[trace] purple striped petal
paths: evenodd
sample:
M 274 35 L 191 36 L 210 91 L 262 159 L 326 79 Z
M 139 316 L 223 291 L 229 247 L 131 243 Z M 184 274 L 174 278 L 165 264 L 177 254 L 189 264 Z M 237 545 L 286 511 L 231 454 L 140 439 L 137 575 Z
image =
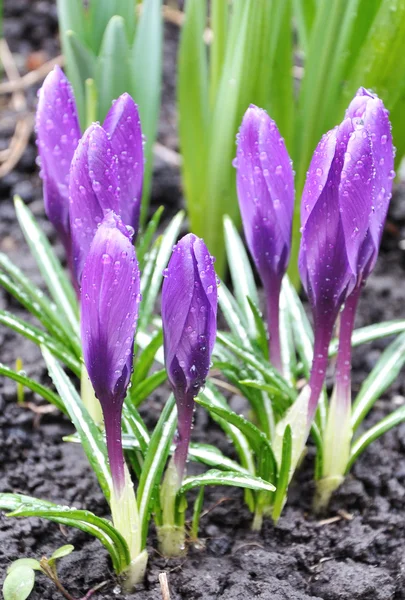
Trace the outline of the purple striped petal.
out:
M 192 234 L 187 234 L 174 248 L 165 276 L 162 292 L 162 316 L 164 339 L 165 362 L 169 380 L 176 398 L 178 413 L 178 436 L 175 460 L 180 480 L 183 475 L 190 437 L 194 400 L 203 385 L 208 374 L 211 358 L 216 336 L 217 300 L 217 284 L 213 261 L 203 241 Z
M 103 127 L 110 136 L 111 146 L 118 159 L 118 167 L 119 183 L 121 191 L 121 208 L 120 213 L 124 222 L 134 228 L 135 237 L 138 233 L 142 193 L 144 166 L 143 140 L 140 119 L 137 106 L 129 94 L 125 93 L 116 100 L 106 116 Z
M 120 218 L 110 211 L 104 218 L 94 237 L 85 262 L 82 279 L 81 314 L 81 330 L 84 360 L 90 379 L 103 410 L 111 470 L 115 484 L 120 490 L 124 482 L 124 466 L 121 442 L 121 416 L 122 406 L 130 380 L 132 369 L 134 336 L 137 322 L 140 297 L 140 279 L 138 265 L 130 234 Z
M 44 202 L 47 216 L 57 231 L 65 247 L 68 257 L 70 257 L 69 190 L 69 170 L 74 153 L 81 135 L 73 91 L 69 82 L 59 67 L 55 66 L 46 78 L 39 92 L 39 97 L 36 115 L 36 126 L 37 142 L 41 164 L 41 175 L 43 180 Z
M 107 212 L 112 210 L 119 214 L 119 205 L 120 195 L 118 175 L 117 158 L 112 149 L 108 136 L 102 127 L 96 123 L 88 128 L 80 141 L 73 158 L 70 177 L 70 218 L 75 275 L 79 286 L 85 260 L 95 233 L 99 225 Z
M 283 140 L 274 121 L 262 110 L 252 104 L 246 112 L 241 125 L 237 142 L 237 186 L 239 203 L 243 225 L 248 246 L 263 283 L 266 287 L 273 277 L 281 279 L 287 267 L 290 253 L 292 219 L 294 200 L 294 178 L 290 159 Z

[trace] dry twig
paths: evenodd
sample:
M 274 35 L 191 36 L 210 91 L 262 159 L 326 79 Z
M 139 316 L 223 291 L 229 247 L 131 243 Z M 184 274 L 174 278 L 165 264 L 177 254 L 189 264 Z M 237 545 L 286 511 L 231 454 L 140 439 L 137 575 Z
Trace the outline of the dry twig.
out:
M 159 579 L 162 595 L 162 600 L 170 600 L 170 595 L 167 577 L 167 573 L 163 572 L 159 574 Z

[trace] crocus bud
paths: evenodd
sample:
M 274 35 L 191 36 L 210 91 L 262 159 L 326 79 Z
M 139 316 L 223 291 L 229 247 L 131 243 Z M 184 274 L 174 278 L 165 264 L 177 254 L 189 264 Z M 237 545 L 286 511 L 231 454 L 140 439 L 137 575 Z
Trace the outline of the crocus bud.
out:
M 124 484 L 124 461 L 121 442 L 121 415 L 123 403 L 130 380 L 132 369 L 134 336 L 137 322 L 140 297 L 140 280 L 138 264 L 130 233 L 120 218 L 110 211 L 104 218 L 96 232 L 90 247 L 83 270 L 81 304 L 81 330 L 84 361 L 96 395 L 102 406 L 106 431 L 107 445 L 112 476 L 115 489 L 120 491 Z
M 192 234 L 188 234 L 180 240 L 174 249 L 168 267 L 165 271 L 162 293 L 162 314 L 165 361 L 168 377 L 176 399 L 178 415 L 178 439 L 174 458 L 180 482 L 184 472 L 190 438 L 194 405 L 194 399 L 204 384 L 208 373 L 217 330 L 217 281 L 212 259 L 203 240 Z
M 310 302 L 314 318 L 315 332 L 314 358 L 310 381 L 309 420 L 313 417 L 324 380 L 327 361 L 327 352 L 336 318 L 345 301 L 369 272 L 375 262 L 391 189 L 392 169 L 392 147 L 388 118 L 381 101 L 361 90 L 351 105 L 345 119 L 340 125 L 323 137 L 314 154 L 307 176 L 301 207 L 302 235 L 299 264 L 302 281 Z M 388 143 L 388 151 L 383 147 Z
M 74 96 L 71 86 L 59 66 L 55 66 L 53 70 L 48 74 L 39 92 L 38 108 L 36 114 L 36 126 L 37 142 L 41 164 L 41 174 L 43 181 L 44 203 L 47 216 L 57 231 L 64 246 L 69 260 L 71 255 L 70 238 L 69 207 L 69 172 L 71 161 L 81 135 Z
M 113 210 L 116 214 L 120 214 L 120 192 L 118 174 L 118 162 L 117 157 L 113 150 L 108 136 L 104 129 L 98 124 L 93 124 L 86 131 L 79 143 L 72 161 L 70 177 L 70 219 L 72 238 L 73 262 L 76 279 L 80 287 L 82 272 L 85 260 L 97 228 L 107 212 Z
M 142 194 L 144 167 L 144 157 L 141 124 L 137 106 L 129 94 L 124 93 L 114 102 L 105 119 L 103 127 L 109 136 L 114 154 L 118 156 L 118 170 L 120 193 L 122 200 L 120 208 L 122 220 L 134 229 L 134 240 L 138 232 Z
M 292 220 L 294 200 L 294 177 L 290 159 L 284 141 L 279 132 L 275 123 L 264 110 L 251 105 L 245 113 L 237 140 L 237 188 L 239 203 L 246 240 L 266 293 L 268 312 L 267 316 L 270 342 L 270 357 L 273 365 L 282 370 L 279 333 L 279 301 L 281 282 L 287 268 L 290 254 Z

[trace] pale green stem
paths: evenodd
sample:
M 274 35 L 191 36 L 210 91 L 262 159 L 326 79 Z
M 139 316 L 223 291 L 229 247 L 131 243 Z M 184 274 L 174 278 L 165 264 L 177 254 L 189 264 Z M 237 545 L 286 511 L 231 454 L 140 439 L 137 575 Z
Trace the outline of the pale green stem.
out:
M 158 536 L 159 550 L 164 556 L 169 557 L 182 556 L 185 552 L 185 525 L 176 523 L 176 499 L 177 493 L 181 485 L 181 481 L 179 481 L 178 471 L 172 457 L 168 465 L 161 488 L 160 494 L 163 518 L 163 525 L 158 528 Z
M 103 416 L 100 403 L 96 397 L 94 391 L 92 384 L 90 381 L 85 364 L 83 363 L 82 367 L 81 378 L 81 397 L 84 404 L 87 410 L 92 418 L 96 424 L 103 424 Z
M 148 558 L 146 550 L 141 548 L 141 527 L 138 508 L 133 484 L 128 470 L 125 464 L 124 468 L 125 476 L 125 482 L 123 487 L 119 490 L 111 489 L 111 498 L 110 505 L 114 527 L 121 533 L 128 545 L 131 559 L 131 563 L 123 574 L 125 587 L 128 591 L 143 580 L 147 564 Z

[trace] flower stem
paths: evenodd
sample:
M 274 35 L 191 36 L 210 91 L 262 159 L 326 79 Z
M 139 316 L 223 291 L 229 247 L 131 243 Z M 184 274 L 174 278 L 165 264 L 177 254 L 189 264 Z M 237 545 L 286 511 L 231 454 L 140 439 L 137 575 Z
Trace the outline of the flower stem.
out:
M 122 446 L 121 408 L 120 406 L 114 406 L 113 399 L 104 416 L 108 455 L 114 490 L 116 494 L 120 494 L 124 487 L 125 481 L 124 464 L 125 464 Z
M 160 494 L 162 510 L 162 519 L 163 523 L 158 529 L 158 540 L 160 552 L 166 557 L 173 557 L 183 555 L 185 550 L 185 532 L 184 523 L 178 523 L 176 505 L 177 493 L 181 485 L 181 481 L 178 476 L 178 468 L 173 457 L 169 462 L 161 488 Z
M 336 381 L 330 403 L 327 422 L 324 434 L 323 451 L 323 476 L 317 483 L 317 488 L 314 503 L 314 508 L 318 512 L 326 508 L 334 491 L 342 484 L 350 453 L 350 447 L 352 438 L 351 417 L 351 355 L 352 351 L 351 342 L 355 316 L 361 289 L 359 286 L 348 298 L 341 314 L 336 374 Z
M 267 320 L 269 339 L 269 355 L 271 364 L 281 373 L 283 373 L 283 368 L 281 352 L 280 329 L 280 299 L 281 281 L 276 283 L 273 280 L 271 286 L 266 286 L 267 306 Z
M 185 471 L 191 434 L 194 408 L 195 406 L 193 394 L 187 392 L 181 394 L 177 393 L 176 397 L 176 401 L 178 416 L 177 434 L 175 442 L 176 446 L 174 454 L 174 463 L 176 467 L 178 476 L 178 483 L 180 487 Z

